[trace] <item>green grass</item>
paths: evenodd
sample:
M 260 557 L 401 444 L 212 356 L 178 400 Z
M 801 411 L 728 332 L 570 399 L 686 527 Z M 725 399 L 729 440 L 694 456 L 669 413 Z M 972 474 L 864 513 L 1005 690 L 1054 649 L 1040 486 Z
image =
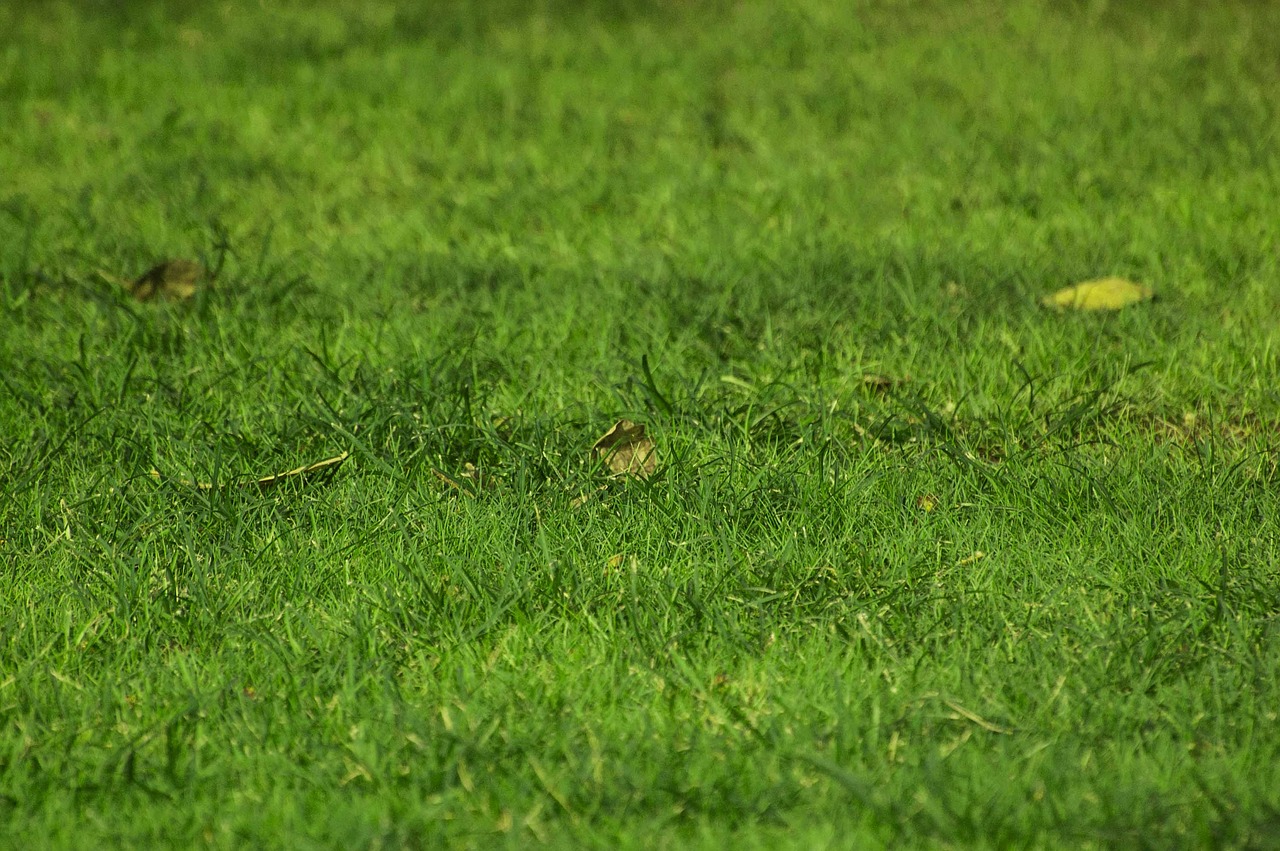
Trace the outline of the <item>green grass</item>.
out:
M 26 847 L 796 847 L 1276 847 L 1280 816 L 1280 489 L 1276 452 L 1280 394 L 1280 6 L 1261 4 L 799 2 L 283 3 L 27 3 L 0 6 L 0 762 L 0 845 Z M 1111 315 L 1054 315 L 1035 301 L 1067 283 L 1116 273 L 1153 285 L 1158 300 Z M 188 304 L 137 304 L 96 273 L 135 276 L 157 260 L 199 257 L 217 279 Z M 662 462 L 650 481 L 609 481 L 589 455 L 593 441 L 621 417 L 646 423 Z M 351 451 L 336 475 L 260 490 L 233 484 Z M 868 372 L 909 380 L 884 393 L 862 382 Z M 468 462 L 488 477 L 479 490 L 461 476 Z

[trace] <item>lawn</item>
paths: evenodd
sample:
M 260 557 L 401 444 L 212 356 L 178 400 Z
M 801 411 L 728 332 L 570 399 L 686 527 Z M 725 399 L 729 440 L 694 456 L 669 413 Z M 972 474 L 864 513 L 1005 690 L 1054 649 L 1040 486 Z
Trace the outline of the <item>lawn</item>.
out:
M 1280 4 L 818 1 L 218 2 L 11 1 L 0 13 L 0 847 L 46 847 L 1097 848 L 1280 848 Z M 1156 298 L 1115 312 L 1051 311 L 1039 299 L 1063 286 L 1116 274 L 1153 288 Z M 185 257 L 206 270 L 192 298 L 139 300 L 126 286 L 156 264 Z M 657 467 L 615 476 L 595 441 L 623 419 L 645 426 Z M 258 483 L 346 452 L 343 463 Z

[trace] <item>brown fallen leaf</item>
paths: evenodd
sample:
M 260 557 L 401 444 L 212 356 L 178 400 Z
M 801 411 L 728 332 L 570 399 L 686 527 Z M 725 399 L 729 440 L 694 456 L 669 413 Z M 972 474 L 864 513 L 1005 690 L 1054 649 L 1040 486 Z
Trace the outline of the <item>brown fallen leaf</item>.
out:
M 874 373 L 867 373 L 862 376 L 862 384 L 867 389 L 877 393 L 885 393 L 897 387 L 910 381 L 910 376 L 905 376 L 900 378 Z
M 130 291 L 133 296 L 142 301 L 150 300 L 158 296 L 171 300 L 185 300 L 191 298 L 196 292 L 205 274 L 203 267 L 196 262 L 184 259 L 176 259 L 163 262 L 153 267 L 133 282 Z
M 645 426 L 624 419 L 619 421 L 594 443 L 591 456 L 604 460 L 613 475 L 618 476 L 628 475 L 645 480 L 655 472 L 657 461 L 654 443 L 646 436 Z
M 99 269 L 98 274 L 104 279 L 119 286 L 139 301 L 149 301 L 159 297 L 169 300 L 186 300 L 195 295 L 206 276 L 204 268 L 197 262 L 184 259 L 174 259 L 160 263 L 146 271 L 143 275 L 132 281 L 126 280 Z
M 344 451 L 339 455 L 281 473 L 274 474 L 250 481 L 229 482 L 219 487 L 237 486 L 255 486 L 261 490 L 273 487 L 288 479 L 317 476 L 327 472 L 332 474 L 349 456 L 349 452 Z M 214 490 L 215 486 L 211 483 L 191 481 L 179 478 L 178 484 L 200 490 Z M 152 469 L 149 475 L 159 482 L 164 477 L 158 470 Z
M 934 511 L 938 504 L 938 498 L 934 495 L 929 493 L 918 496 L 916 500 L 916 504 L 918 508 L 927 513 Z

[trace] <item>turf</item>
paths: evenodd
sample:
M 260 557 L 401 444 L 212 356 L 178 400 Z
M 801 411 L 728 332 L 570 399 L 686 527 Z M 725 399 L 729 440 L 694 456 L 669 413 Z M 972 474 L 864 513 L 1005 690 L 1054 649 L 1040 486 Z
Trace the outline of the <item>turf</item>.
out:
M 991 847 L 1274 847 L 1280 828 L 1280 484 L 1276 460 L 1280 328 L 1280 7 L 1270 4 L 765 2 L 11 3 L 0 8 L 0 735 L 0 845 L 42 847 Z M 1115 273 L 1152 285 L 1158 299 L 1107 316 L 1051 312 L 1036 301 L 1059 286 Z M 136 302 L 116 284 L 171 256 L 199 259 L 214 280 L 186 303 Z M 649 480 L 609 478 L 590 446 L 619 418 L 646 424 L 660 463 Z M 251 481 L 348 451 L 341 468 L 259 489 Z

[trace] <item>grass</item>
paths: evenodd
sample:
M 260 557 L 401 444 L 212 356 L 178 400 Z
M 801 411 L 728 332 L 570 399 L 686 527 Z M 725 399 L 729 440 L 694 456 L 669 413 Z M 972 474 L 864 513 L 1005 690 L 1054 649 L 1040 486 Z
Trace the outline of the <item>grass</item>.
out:
M 1280 288 L 1280 10 L 1266 4 L 833 3 L 363 3 L 9 3 L 0 9 L 0 323 L 0 844 L 12 846 L 567 847 L 1273 847 L 1280 827 L 1280 511 L 1276 451 Z M 1153 285 L 1157 301 L 1105 316 L 1048 313 L 1036 298 L 1067 283 L 1115 273 Z M 199 257 L 217 276 L 191 303 L 138 304 L 96 273 L 135 276 L 159 259 Z M 649 481 L 606 479 L 588 449 L 621 417 L 647 424 L 662 464 Z M 269 490 L 234 485 L 344 452 L 352 458 L 327 480 L 289 480 Z M 867 373 L 901 380 L 877 390 Z

